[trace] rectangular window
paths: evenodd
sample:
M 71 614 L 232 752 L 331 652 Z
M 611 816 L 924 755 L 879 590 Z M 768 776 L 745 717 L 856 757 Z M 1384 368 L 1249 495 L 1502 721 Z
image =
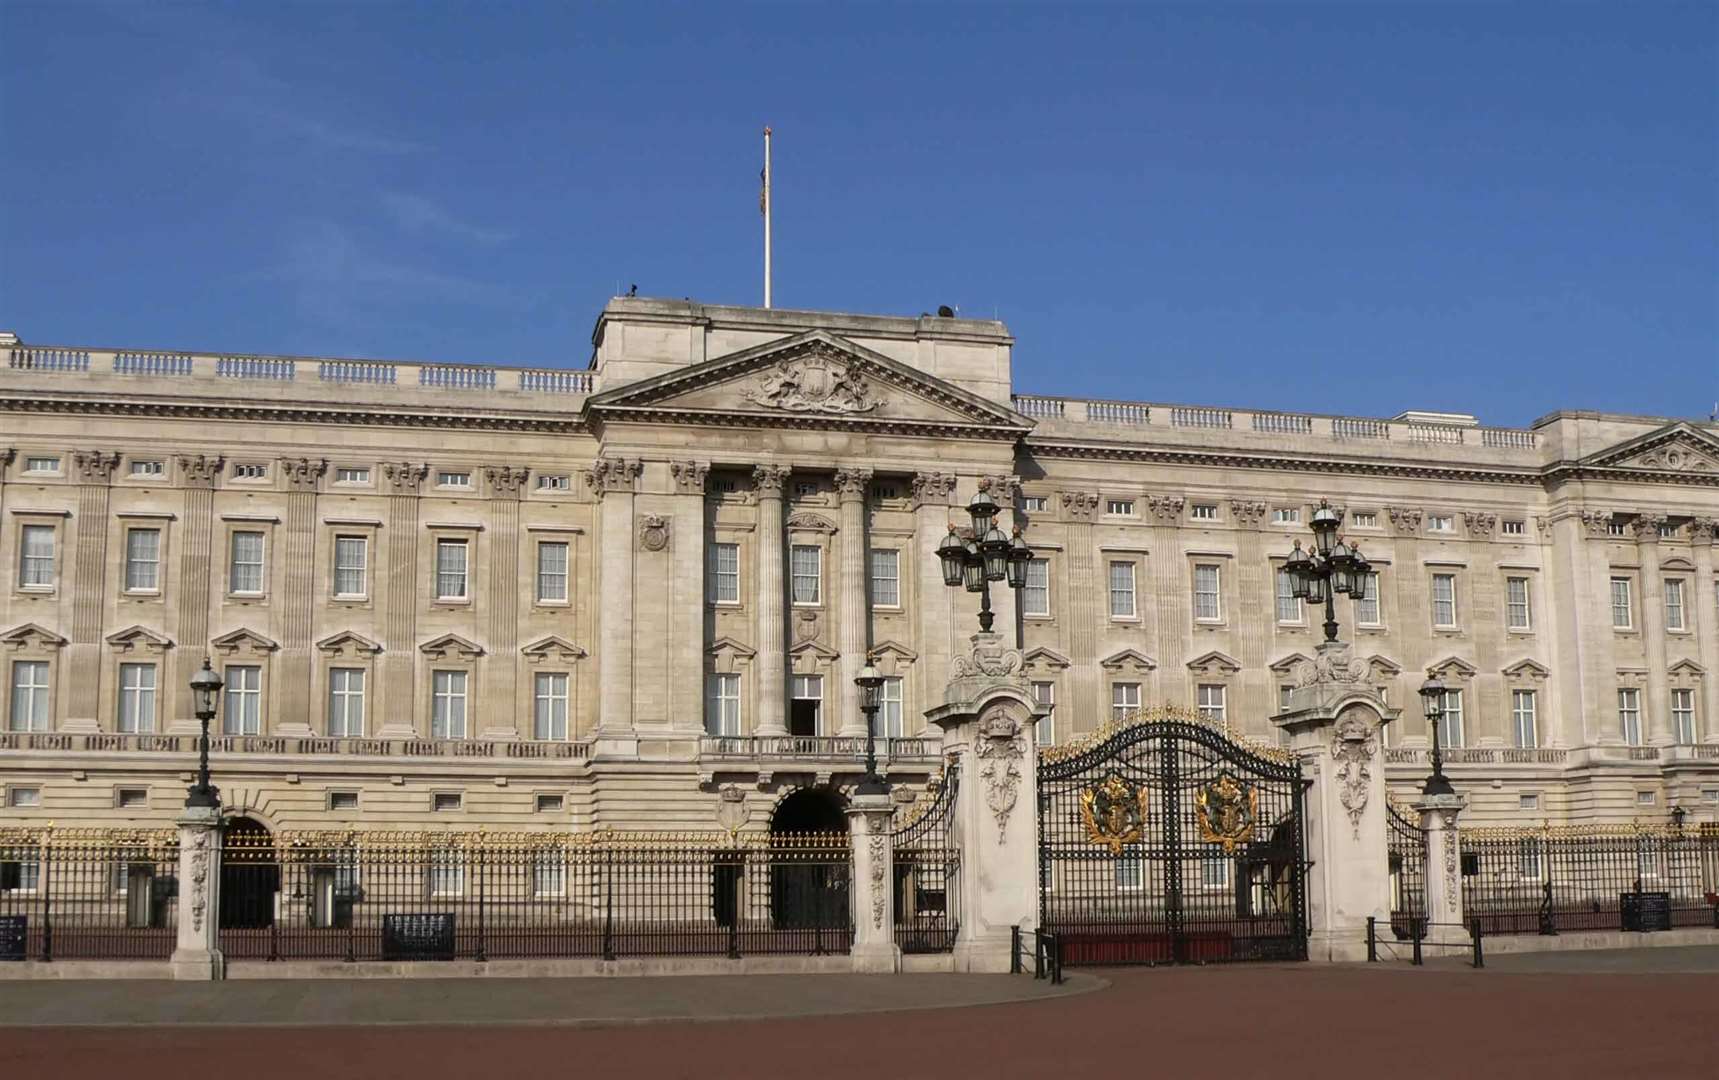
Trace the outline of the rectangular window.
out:
M 561 851 L 551 849 L 536 853 L 534 858 L 533 895 L 540 898 L 566 896 L 566 863 Z
M 534 722 L 533 737 L 538 740 L 550 740 L 561 741 L 567 739 L 568 725 L 569 680 L 567 673 L 537 673 L 534 680 Z
M 1028 561 L 1026 569 L 1025 585 L 1022 594 L 1022 614 L 1030 616 L 1047 616 L 1051 615 L 1050 602 L 1049 563 L 1047 559 L 1035 558 Z
M 430 851 L 427 885 L 431 896 L 462 896 L 464 891 L 464 868 L 461 851 L 440 848 Z M 450 796 L 440 793 L 435 796 L 435 810 L 458 810 L 460 805 L 460 795 L 451 794 L 452 806 L 444 805 L 442 801 Z
M 1141 695 L 1141 684 L 1119 682 L 1112 684 L 1112 717 L 1114 721 L 1125 721 L 1140 709 Z
M 814 481 L 797 481 L 795 484 L 795 495 L 798 499 L 812 496 L 818 494 L 818 484 Z
M 1230 865 L 1228 861 L 1215 858 L 1208 858 L 1200 860 L 1200 871 L 1201 887 L 1210 890 L 1222 890 L 1229 888 L 1229 877 Z
M 1022 496 L 1022 509 L 1027 512 L 1046 512 L 1048 508 L 1048 499 L 1043 496 Z
M 1365 576 L 1363 593 L 1355 598 L 1355 616 L 1358 627 L 1376 627 L 1382 625 L 1382 615 L 1380 603 L 1380 588 L 1379 573 L 1371 572 Z
M 874 607 L 895 608 L 900 607 L 899 572 L 899 552 L 891 549 L 874 549 L 870 552 L 872 603 Z
M 1130 499 L 1108 499 L 1106 506 L 1106 514 L 1114 516 L 1133 516 L 1135 512 L 1135 501 Z
M 368 484 L 370 480 L 370 469 L 366 467 L 341 467 L 336 470 L 336 483 L 343 484 Z
M 1610 536 L 1615 536 L 1619 537 L 1626 536 L 1628 531 L 1626 522 L 1615 518 L 1607 523 L 1607 534 Z
M 1378 528 L 1378 516 L 1376 512 L 1357 512 L 1351 515 L 1350 522 L 1352 527 L 1359 528 Z
M 1671 691 L 1671 704 L 1673 728 L 1676 733 L 1676 741 L 1680 744 L 1690 745 L 1697 742 L 1695 727 L 1694 698 L 1694 690 L 1689 688 L 1676 688 Z
M 1525 522 L 1518 520 L 1504 520 L 1501 524 L 1501 531 L 1503 535 L 1512 535 L 1519 536 L 1525 534 Z
M 0 861 L 0 895 L 8 892 L 27 893 L 36 893 L 40 883 L 40 861 L 34 858 L 17 858 L 9 861 Z
M 1276 620 L 1281 623 L 1298 623 L 1303 622 L 1302 601 L 1293 594 L 1293 582 L 1291 576 L 1280 567 L 1275 571 L 1276 585 Z
M 1610 582 L 1610 591 L 1612 618 L 1613 628 L 1628 629 L 1633 626 L 1631 595 L 1631 580 L 1626 577 L 1611 577 Z
M 116 807 L 122 809 L 142 809 L 147 808 L 148 800 L 148 792 L 146 788 L 121 788 L 116 791 L 115 802 Z
M 541 813 L 558 813 L 564 809 L 564 796 L 557 794 L 537 794 L 534 803 L 535 811 Z
M 153 663 L 122 663 L 119 668 L 119 710 L 116 729 L 122 733 L 149 733 L 154 731 L 156 711 L 157 669 Z
M 253 665 L 227 665 L 222 675 L 225 686 L 225 708 L 223 720 L 223 733 L 230 735 L 258 735 L 261 729 L 261 667 Z
M 360 805 L 359 793 L 355 791 L 330 791 L 328 798 L 328 806 L 331 811 L 357 811 Z
M 344 598 L 361 598 L 367 595 L 367 572 L 368 542 L 365 536 L 336 536 L 335 541 L 334 574 L 334 596 Z
M 735 543 L 711 543 L 708 550 L 711 598 L 712 603 L 730 605 L 738 604 L 740 599 L 739 566 L 739 545 Z
M 19 732 L 49 730 L 49 700 L 48 663 L 44 661 L 15 661 L 12 665 L 12 677 L 9 730 Z
M 364 732 L 365 688 L 365 670 L 360 668 L 332 668 L 329 673 L 328 736 L 350 738 L 361 737 Z
M 1219 684 L 1202 684 L 1197 687 L 1197 705 L 1200 716 L 1210 722 L 1221 724 L 1226 722 L 1226 686 Z
M 264 577 L 264 533 L 251 531 L 235 531 L 230 537 L 229 593 L 255 595 L 262 593 Z
M 1536 793 L 1524 793 L 1519 795 L 1519 810 L 1530 811 L 1536 811 L 1540 809 L 1540 796 Z
M 1035 701 L 1047 708 L 1047 713 L 1038 723 L 1036 730 L 1036 740 L 1039 746 L 1049 746 L 1055 744 L 1055 727 L 1054 723 L 1055 701 L 1055 683 L 1048 681 L 1037 681 L 1032 684 Z
M 24 472 L 37 474 L 48 473 L 57 473 L 60 469 L 60 458 L 56 456 L 33 456 L 25 458 Z
M 1439 730 L 1440 744 L 1442 748 L 1461 748 L 1464 744 L 1464 727 L 1463 690 L 1446 690 L 1443 703 L 1444 710 L 1440 719 Z
M 1214 564 L 1197 564 L 1194 568 L 1194 614 L 1196 621 L 1220 621 L 1222 617 L 1222 609 L 1220 587 L 1220 567 Z
M 544 541 L 537 544 L 537 575 L 536 594 L 538 602 L 562 603 L 568 600 L 569 544 L 561 541 Z
M 900 738 L 907 734 L 904 730 L 904 689 L 902 677 L 886 677 L 880 691 L 879 730 L 878 737 Z
M 1110 615 L 1114 618 L 1132 618 L 1136 615 L 1135 592 L 1135 566 L 1132 562 L 1122 561 L 1109 562 L 1109 587 Z
M 1617 691 L 1618 713 L 1621 735 L 1625 744 L 1632 746 L 1642 746 L 1642 732 L 1640 710 L 1640 691 L 1633 688 L 1621 688 Z
M 125 587 L 128 592 L 155 592 L 159 590 L 160 545 L 161 530 L 153 528 L 135 528 L 126 530 L 125 543 Z
M 1114 877 L 1116 888 L 1120 890 L 1138 890 L 1144 887 L 1144 865 L 1139 855 L 1130 854 L 1118 857 L 1114 865 Z
M 471 473 L 461 471 L 438 471 L 437 476 L 437 486 L 444 487 L 471 487 Z
M 55 527 L 47 525 L 24 525 L 21 531 L 20 586 L 26 588 L 48 588 L 54 585 L 55 553 Z
M 1672 631 L 1682 631 L 1686 629 L 1684 597 L 1684 583 L 1682 579 L 1666 578 L 1663 583 L 1664 594 L 1665 628 Z
M 810 737 L 820 735 L 822 731 L 821 705 L 822 701 L 822 675 L 794 675 L 791 682 L 790 735 Z
M 1191 517 L 1195 520 L 1218 520 L 1218 509 L 1216 504 L 1195 503 L 1191 507 Z
M 1427 528 L 1429 532 L 1448 533 L 1454 531 L 1454 518 L 1449 515 L 1429 515 L 1427 519 Z
M 1539 881 L 1542 872 L 1540 844 L 1538 839 L 1530 837 L 1518 840 L 1518 876 L 1524 880 Z
M 712 673 L 707 676 L 706 733 L 713 736 L 733 737 L 741 735 L 740 675 L 733 673 Z
M 129 464 L 129 475 L 133 477 L 159 477 L 164 475 L 165 471 L 164 463 L 159 460 L 131 460 Z
M 438 540 L 436 544 L 436 597 L 440 600 L 463 600 L 468 598 L 468 543 L 464 540 Z
M 40 789 L 33 787 L 15 787 L 8 790 L 7 795 L 7 805 L 16 808 L 34 808 L 40 806 Z
M 791 545 L 792 600 L 795 605 L 815 605 L 821 602 L 821 548 L 814 545 Z
M 455 811 L 461 809 L 463 800 L 460 793 L 446 792 L 438 792 L 433 794 L 432 807 L 434 811 Z
M 1537 705 L 1536 692 L 1529 690 L 1512 690 L 1512 723 L 1516 748 L 1537 748 Z
M 463 671 L 439 670 L 432 673 L 432 715 L 431 734 L 434 739 L 462 739 L 466 737 L 467 697 L 468 672 Z
M 538 476 L 536 486 L 538 491 L 566 491 L 571 489 L 570 476 L 566 474 L 548 474 Z
M 232 474 L 235 479 L 248 480 L 258 480 L 267 478 L 267 465 L 263 463 L 235 463 Z
M 1657 802 L 1656 793 L 1652 791 L 1637 791 L 1637 805 L 1647 807 L 1654 806 Z
M 1299 524 L 1301 520 L 1301 511 L 1299 507 L 1280 507 L 1272 509 L 1272 524 Z
M 1529 581 L 1524 577 L 1511 577 L 1506 580 L 1507 590 L 1507 627 L 1512 630 L 1527 630 L 1531 628 Z
M 1436 627 L 1451 628 L 1457 626 L 1457 613 L 1455 591 L 1455 576 L 1451 574 L 1434 574 L 1432 578 L 1432 608 L 1433 622 Z
M 1278 687 L 1278 709 L 1280 713 L 1289 711 L 1291 696 L 1294 688 L 1292 684 L 1280 684 Z

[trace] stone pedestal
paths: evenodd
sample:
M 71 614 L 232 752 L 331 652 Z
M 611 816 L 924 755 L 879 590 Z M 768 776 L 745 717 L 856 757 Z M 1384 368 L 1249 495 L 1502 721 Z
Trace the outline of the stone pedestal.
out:
M 901 952 L 895 941 L 892 893 L 894 877 L 891 829 L 893 802 L 889 794 L 862 794 L 853 797 L 847 809 L 849 832 L 853 846 L 853 890 L 855 934 L 851 955 L 855 973 L 896 973 L 901 968 Z
M 1021 653 L 1005 648 L 998 633 L 979 633 L 972 637 L 970 651 L 955 658 L 944 704 L 927 711 L 927 720 L 942 730 L 944 754 L 960 768 L 954 827 L 961 850 L 960 879 L 961 923 L 953 954 L 954 970 L 969 972 L 1007 972 L 1010 966 L 1013 928 L 1028 936 L 1037 925 L 1037 754 L 1035 726 L 1047 709 L 1035 701 L 1021 670 Z
M 1466 802 L 1459 794 L 1433 795 L 1421 794 L 1414 803 L 1427 838 L 1426 893 L 1428 925 L 1426 940 L 1430 943 L 1457 946 L 1472 946 L 1472 941 L 1463 910 L 1461 890 L 1461 853 L 1457 819 Z
M 218 947 L 220 860 L 220 810 L 214 807 L 186 807 L 177 820 L 179 843 L 178 872 L 179 887 L 176 942 L 171 961 L 174 979 L 199 980 L 221 979 L 224 975 L 224 960 Z
M 1380 751 L 1382 726 L 1399 716 L 1399 710 L 1388 708 L 1368 681 L 1367 663 L 1352 656 L 1347 643 L 1322 643 L 1315 660 L 1300 665 L 1287 710 L 1272 719 L 1284 731 L 1310 785 L 1305 798 L 1309 959 L 1323 961 L 1363 961 L 1366 956 L 1366 927 L 1369 916 L 1388 926 L 1391 904 L 1383 758 Z

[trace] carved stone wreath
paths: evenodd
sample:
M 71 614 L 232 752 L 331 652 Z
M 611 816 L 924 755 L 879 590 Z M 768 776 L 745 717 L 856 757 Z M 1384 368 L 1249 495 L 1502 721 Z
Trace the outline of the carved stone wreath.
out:
M 1346 710 L 1336 725 L 1331 750 L 1336 767 L 1336 778 L 1341 785 L 1340 802 L 1351 820 L 1354 839 L 1359 839 L 1359 823 L 1369 800 L 1371 775 L 1370 766 L 1376 751 L 1375 729 L 1360 710 Z

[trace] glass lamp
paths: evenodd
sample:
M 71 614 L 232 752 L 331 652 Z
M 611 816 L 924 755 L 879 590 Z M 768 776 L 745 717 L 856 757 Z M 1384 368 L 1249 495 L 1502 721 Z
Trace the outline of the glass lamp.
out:
M 937 548 L 946 586 L 954 587 L 962 584 L 966 552 L 966 546 L 952 523 L 948 533 Z
M 988 492 L 982 490 L 977 492 L 967 508 L 972 520 L 975 537 L 983 537 L 990 531 L 995 522 L 999 509 L 998 505 Z
M 1018 527 L 1014 529 L 1008 554 L 1008 584 L 1013 589 L 1021 589 L 1025 587 L 1027 567 L 1032 557 L 1032 551 L 1021 536 L 1021 531 Z
M 1314 533 L 1317 550 L 1321 555 L 1330 555 L 1337 539 L 1337 530 L 1341 520 L 1341 515 L 1329 506 L 1328 501 L 1321 499 L 1321 504 L 1312 516 L 1311 527 Z
M 214 715 L 219 694 L 225 685 L 219 675 L 213 671 L 209 659 L 205 657 L 201 669 L 194 674 L 190 681 L 190 687 L 193 693 L 195 715 L 200 716 Z

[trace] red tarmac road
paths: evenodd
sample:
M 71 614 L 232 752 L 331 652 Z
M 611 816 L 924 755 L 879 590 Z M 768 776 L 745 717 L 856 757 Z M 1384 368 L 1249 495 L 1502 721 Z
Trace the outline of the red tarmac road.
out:
M 710 1023 L 658 1023 L 590 1029 L 551 1027 L 156 1028 L 16 1028 L 0 1031 L 0 1077 L 244 1078 L 525 1077 L 689 1078 L 811 1076 L 826 1080 L 914 1077 L 1029 1077 L 1320 1078 L 1607 1078 L 1719 1077 L 1719 975 L 1514 971 L 1304 966 L 1102 971 L 1112 985 L 1091 993 L 1030 1003 L 864 1015 Z

